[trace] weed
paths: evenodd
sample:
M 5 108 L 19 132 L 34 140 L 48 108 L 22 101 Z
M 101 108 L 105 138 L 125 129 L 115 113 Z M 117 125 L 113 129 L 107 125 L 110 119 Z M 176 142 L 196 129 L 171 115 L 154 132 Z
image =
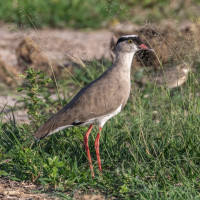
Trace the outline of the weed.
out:
M 18 88 L 18 92 L 25 91 L 26 95 L 24 98 L 24 101 L 25 105 L 28 109 L 28 117 L 32 125 L 36 126 L 36 127 L 46 120 L 46 116 L 42 114 L 41 108 L 45 106 L 51 106 L 49 105 L 48 105 L 50 93 L 45 90 L 46 85 L 51 82 L 51 78 L 46 77 L 46 74 L 41 71 L 37 71 L 31 68 L 30 68 L 24 73 L 26 74 L 20 74 L 19 76 L 25 79 L 27 84 L 26 87 L 24 87 Z

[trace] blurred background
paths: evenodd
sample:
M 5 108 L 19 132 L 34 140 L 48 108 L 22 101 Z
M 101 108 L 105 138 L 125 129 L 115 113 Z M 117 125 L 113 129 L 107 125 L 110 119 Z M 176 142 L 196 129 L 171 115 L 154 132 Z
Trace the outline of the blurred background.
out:
M 198 13 L 199 11 L 199 0 L 168 0 L 164 1 L 160 0 L 146 0 L 142 1 L 136 0 L 127 0 L 123 1 L 118 0 L 114 1 L 106 0 L 97 1 L 89 0 L 85 1 L 77 0 L 57 0 L 41 1 L 37 0 L 31 1 L 26 1 L 9 0 L 4 2 L 0 1 L 0 18 L 2 22 L 11 23 L 15 23 L 22 28 L 42 28 L 46 27 L 73 28 L 95 29 L 99 28 L 112 26 L 117 23 L 129 21 L 138 25 L 143 25 L 147 23 L 158 23 L 164 20 L 171 19 L 181 23 L 183 20 L 187 20 L 198 23 L 199 19 Z
M 44 1 L 36 0 L 32 1 L 9 0 L 0 2 L 0 21 L 1 25 L 0 30 L 0 59 L 2 75 L 1 80 L 8 85 L 17 85 L 16 74 L 22 72 L 31 67 L 37 69 L 41 69 L 52 76 L 52 71 L 49 66 L 47 55 L 49 58 L 56 76 L 61 75 L 61 71 L 65 68 L 60 65 L 68 66 L 75 62 L 70 57 L 72 55 L 86 62 L 96 60 L 112 61 L 116 41 L 118 37 L 124 34 L 137 34 L 156 51 L 154 55 L 147 53 L 140 53 L 134 62 L 135 69 L 144 66 L 158 70 L 162 67 L 179 65 L 184 62 L 198 67 L 199 57 L 199 31 L 200 21 L 199 14 L 200 2 L 197 0 L 146 0 L 142 1 L 136 0 L 117 1 L 103 0 L 100 1 L 92 0 L 83 1 L 79 0 L 54 0 Z

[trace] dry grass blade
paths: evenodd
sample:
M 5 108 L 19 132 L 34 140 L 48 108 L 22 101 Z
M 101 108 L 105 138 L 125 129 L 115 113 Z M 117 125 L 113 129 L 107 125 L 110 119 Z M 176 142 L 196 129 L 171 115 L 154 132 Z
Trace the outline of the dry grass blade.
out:
M 66 55 L 71 62 L 72 60 L 72 62 L 77 64 L 80 65 L 80 66 L 85 68 L 85 65 L 83 61 L 79 58 L 68 53 L 66 53 Z

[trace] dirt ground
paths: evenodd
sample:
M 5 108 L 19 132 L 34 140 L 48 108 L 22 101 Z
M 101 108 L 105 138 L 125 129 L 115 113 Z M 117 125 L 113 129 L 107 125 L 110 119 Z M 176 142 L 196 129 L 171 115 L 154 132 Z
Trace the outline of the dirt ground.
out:
M 32 184 L 34 183 L 21 182 L 6 180 L 0 179 L 0 199 L 5 200 L 57 200 L 61 199 L 58 197 L 54 197 L 56 196 L 55 193 L 47 192 L 41 192 L 43 187 Z M 74 199 L 79 200 L 104 200 L 105 198 L 100 195 L 83 195 L 82 197 L 78 191 L 75 195 L 74 193 Z M 62 193 L 67 196 L 69 196 L 65 193 Z
M 110 39 L 111 41 L 112 34 L 109 30 L 87 31 L 83 31 L 64 29 L 57 29 L 49 30 L 51 29 L 35 30 L 18 30 L 17 28 L 4 25 L 0 27 L 0 55 L 3 61 L 10 65 L 14 67 L 20 68 L 17 63 L 16 50 L 20 43 L 23 38 L 26 37 L 32 38 L 38 46 L 39 45 L 42 49 L 42 51 L 49 55 L 49 57 L 56 59 L 61 60 L 66 57 L 65 55 L 66 53 L 71 54 L 83 60 L 100 59 L 104 58 L 106 59 L 110 59 L 109 44 Z

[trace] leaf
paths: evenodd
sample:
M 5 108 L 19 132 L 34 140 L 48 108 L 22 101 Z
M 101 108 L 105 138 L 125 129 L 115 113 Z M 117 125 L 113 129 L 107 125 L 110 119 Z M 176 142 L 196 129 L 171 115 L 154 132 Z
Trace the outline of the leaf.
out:
M 59 162 L 57 162 L 56 166 L 59 167 L 63 167 L 64 165 L 65 164 L 61 161 Z
M 55 178 L 58 170 L 58 168 L 54 166 L 52 170 L 53 172 L 52 173 L 52 177 Z
M 17 88 L 17 91 L 20 92 L 24 90 L 24 88 L 19 88 L 21 87 Z
M 10 174 L 6 172 L 7 171 L 1 170 L 0 171 L 0 176 L 8 176 Z
M 18 76 L 23 78 L 27 77 L 23 74 L 19 74 Z

